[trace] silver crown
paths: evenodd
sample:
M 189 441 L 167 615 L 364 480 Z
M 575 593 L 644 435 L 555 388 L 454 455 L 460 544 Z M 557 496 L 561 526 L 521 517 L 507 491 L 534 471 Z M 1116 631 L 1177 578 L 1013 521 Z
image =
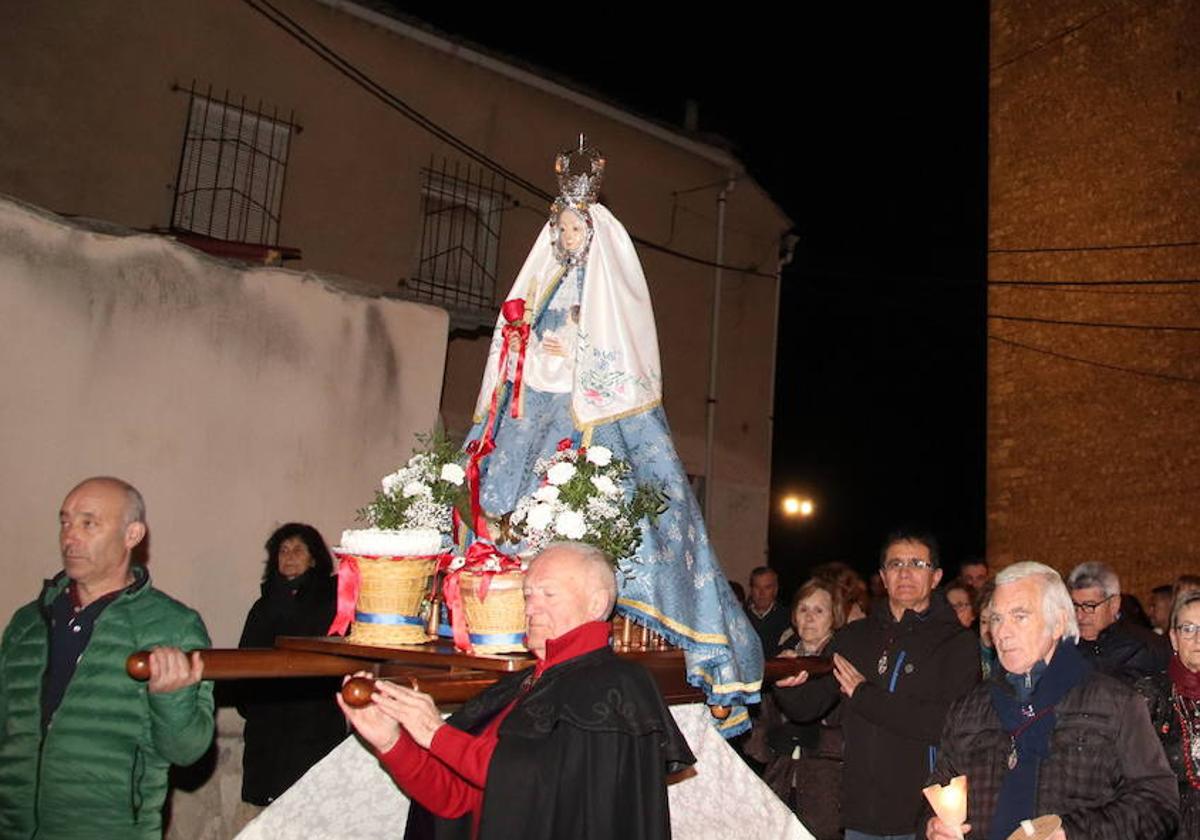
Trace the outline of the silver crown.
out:
M 587 145 L 585 135 L 580 133 L 578 149 L 565 150 L 556 156 L 555 167 L 561 197 L 571 204 L 577 206 L 585 206 L 592 203 L 597 199 L 603 179 L 606 161 L 598 149 Z

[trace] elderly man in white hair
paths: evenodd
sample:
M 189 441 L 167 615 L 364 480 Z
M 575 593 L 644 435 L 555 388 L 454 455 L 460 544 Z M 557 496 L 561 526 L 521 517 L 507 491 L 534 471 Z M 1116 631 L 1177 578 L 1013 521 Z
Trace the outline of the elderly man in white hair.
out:
M 524 583 L 527 646 L 538 660 L 534 668 L 505 677 L 444 722 L 428 695 L 380 681 L 371 705 L 358 711 L 342 704 L 350 723 L 373 748 L 400 788 L 416 803 L 405 837 L 451 838 L 669 838 L 670 830 L 665 777 L 695 762 L 647 670 L 612 653 L 608 618 L 617 597 L 613 567 L 604 553 L 582 543 L 554 543 L 531 562 Z
M 961 830 L 980 840 L 1006 839 L 1026 821 L 1045 814 L 1058 814 L 1062 824 L 1051 840 L 1161 840 L 1174 837 L 1179 817 L 1178 790 L 1140 697 L 1122 683 L 1092 669 L 1074 645 L 1079 633 L 1072 601 L 1057 571 L 1039 563 L 1023 562 L 1008 567 L 997 575 L 990 616 L 992 634 L 1002 669 L 951 706 L 932 779 L 943 784 L 959 774 L 968 776 L 968 820 Z M 933 816 L 925 826 L 929 840 L 947 840 L 962 836 Z

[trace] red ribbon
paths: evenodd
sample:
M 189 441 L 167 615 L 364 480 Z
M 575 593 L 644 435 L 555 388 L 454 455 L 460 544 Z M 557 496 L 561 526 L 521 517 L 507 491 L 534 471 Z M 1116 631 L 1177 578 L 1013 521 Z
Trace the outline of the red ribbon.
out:
M 490 533 L 480 503 L 480 462 L 496 448 L 493 437 L 501 388 L 507 380 L 507 368 L 511 339 L 515 337 L 519 346 L 511 400 L 511 413 L 514 418 L 520 418 L 520 391 L 523 378 L 523 368 L 530 331 L 529 325 L 524 322 L 525 304 L 524 299 L 511 299 L 504 303 L 501 310 L 502 317 L 508 322 L 501 329 L 502 342 L 498 359 L 497 379 L 491 397 L 487 419 L 481 437 L 467 444 L 468 462 L 465 472 L 470 494 L 472 524 L 476 537 L 490 540 Z
M 468 653 L 474 653 L 466 626 L 462 602 L 459 580 L 461 569 L 445 573 L 442 587 L 443 597 L 450 612 L 451 625 L 455 648 Z
M 357 602 L 361 587 L 361 572 L 355 555 L 339 555 L 340 560 L 337 576 L 337 611 L 326 635 L 344 635 L 354 619 Z M 438 564 L 437 569 L 445 568 L 454 557 L 451 553 L 436 555 L 413 556 L 409 559 L 435 559 Z
M 361 574 L 356 558 L 349 555 L 341 556 L 337 576 L 337 611 L 326 635 L 344 635 L 353 620 L 361 583 Z
M 476 536 L 483 539 L 491 539 L 485 516 L 480 503 L 480 462 L 496 447 L 491 438 L 490 419 L 489 426 L 485 428 L 484 435 L 480 440 L 469 442 L 467 446 L 468 462 L 465 471 L 466 478 L 470 492 L 471 518 L 471 524 Z
M 461 576 L 464 572 L 482 577 L 477 588 L 479 601 L 485 601 L 493 576 L 498 573 L 521 570 L 521 565 L 518 559 L 499 551 L 492 544 L 476 540 L 468 549 L 463 567 L 447 571 L 443 580 L 443 596 L 451 615 L 451 625 L 456 649 L 473 654 L 464 612 L 462 605 Z M 499 561 L 499 570 L 482 570 L 482 565 L 492 557 Z M 448 568 L 446 562 L 441 568 Z
M 527 347 L 531 329 L 529 324 L 525 322 L 525 303 L 523 299 L 514 299 L 505 302 L 500 312 L 508 322 L 502 329 L 503 344 L 499 364 L 500 377 L 493 395 L 493 411 L 496 402 L 499 385 L 503 383 L 506 372 L 507 354 L 513 338 L 517 339 L 518 349 L 510 405 L 511 416 L 515 419 L 520 417 L 520 396 L 523 378 L 523 371 Z

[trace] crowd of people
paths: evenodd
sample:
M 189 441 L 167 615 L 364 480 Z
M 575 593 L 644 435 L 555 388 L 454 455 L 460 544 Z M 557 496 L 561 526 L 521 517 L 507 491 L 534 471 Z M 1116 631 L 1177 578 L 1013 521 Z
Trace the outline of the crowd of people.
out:
M 354 729 L 413 802 L 406 837 L 535 838 L 668 838 L 670 830 L 666 778 L 696 761 L 648 670 L 613 653 L 609 622 L 618 589 L 613 566 L 605 554 L 583 543 L 554 542 L 531 561 L 524 583 L 527 645 L 537 661 L 533 668 L 508 674 L 445 721 L 429 695 L 380 680 L 367 708 L 345 706 L 336 679 L 259 680 L 234 692 L 246 725 L 241 825 L 286 790 Z M 211 747 L 214 721 L 213 681 L 204 679 L 203 650 L 210 642 L 199 614 L 151 586 L 148 570 L 132 556 L 147 534 L 146 505 L 138 489 L 118 478 L 95 476 L 73 487 L 61 505 L 59 534 L 62 568 L 7 624 L 0 649 L 0 839 L 93 840 L 97 838 L 161 838 L 170 765 L 192 765 Z M 330 554 L 320 534 L 308 524 L 288 523 L 270 535 L 259 596 L 247 615 L 241 647 L 270 647 L 279 635 L 325 635 L 337 601 Z M 149 649 L 149 680 L 142 685 L 126 676 L 126 657 Z
M 783 608 L 776 571 L 764 566 L 752 574 L 744 607 L 768 657 L 828 659 L 828 672 L 811 664 L 767 690 L 743 752 L 819 840 L 1006 839 L 1027 820 L 1053 814 L 1060 822 L 1047 840 L 1200 840 L 1200 578 L 1188 575 L 1155 590 L 1146 614 L 1121 589 L 1118 575 L 1103 562 L 1083 562 L 1065 577 L 1041 563 L 1017 562 L 992 575 L 985 560 L 968 560 L 946 584 L 936 539 L 927 532 L 898 531 L 886 538 L 878 559 L 878 591 L 845 563 L 820 565 Z M 499 682 L 445 722 L 428 695 L 382 682 L 366 709 L 336 708 L 329 681 L 258 684 L 238 697 L 246 721 L 243 799 L 256 808 L 274 800 L 353 727 L 415 804 L 409 836 L 538 837 L 670 836 L 665 779 L 695 761 L 646 671 L 612 654 L 607 623 L 617 592 L 612 566 L 595 548 L 556 542 L 534 560 L 525 581 L 527 637 L 538 664 Z M 211 745 L 214 696 L 200 656 L 183 652 L 209 646 L 203 623 L 195 612 L 157 590 L 132 554 L 147 532 L 144 500 L 128 482 L 104 477 L 84 480 L 69 492 L 59 511 L 62 570 L 6 625 L 0 656 L 0 837 L 159 837 L 170 764 L 190 765 Z M 335 601 L 331 558 L 320 535 L 308 525 L 289 523 L 270 535 L 259 597 L 248 614 L 242 646 L 267 646 L 279 635 L 323 634 Z M 930 809 L 921 789 L 961 775 L 968 777 L 966 825 L 947 824 Z M 143 687 L 124 676 L 125 656 L 149 648 L 149 680 Z
M 1064 578 L 1040 563 L 1019 562 L 993 576 L 985 559 L 971 558 L 959 564 L 958 577 L 945 583 L 936 537 L 917 531 L 896 531 L 886 539 L 879 558 L 879 597 L 867 601 L 872 586 L 843 563 L 816 567 L 785 608 L 779 601 L 779 576 L 767 566 L 753 570 L 745 605 L 767 656 L 830 656 L 833 672 L 819 677 L 817 668 L 777 681 L 763 702 L 755 730 L 740 744 L 747 759 L 819 840 L 856 840 L 971 837 L 1005 840 L 1027 820 L 1054 813 L 1062 823 L 1050 838 L 1200 838 L 1200 578 L 1188 575 L 1155 590 L 1148 615 L 1121 586 L 1117 574 L 1103 562 L 1083 562 Z M 921 789 L 962 774 L 968 778 L 967 825 L 944 825 L 932 811 Z

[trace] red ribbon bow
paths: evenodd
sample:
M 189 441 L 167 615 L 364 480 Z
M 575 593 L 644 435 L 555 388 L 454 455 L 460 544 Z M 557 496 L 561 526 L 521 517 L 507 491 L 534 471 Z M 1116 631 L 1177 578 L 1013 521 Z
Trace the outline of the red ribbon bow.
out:
M 465 572 L 482 576 L 477 589 L 478 595 L 481 602 L 486 599 L 492 578 L 495 574 L 510 571 L 518 571 L 522 568 L 519 560 L 498 550 L 490 543 L 477 540 L 468 549 L 463 567 L 447 571 L 443 581 L 443 595 L 450 612 L 452 630 L 456 649 L 473 654 L 473 647 L 471 643 L 462 605 L 461 585 L 460 576 Z M 485 570 L 481 567 L 491 558 L 498 559 L 499 570 Z
M 480 503 L 480 464 L 495 448 L 493 437 L 500 393 L 507 378 L 508 355 L 514 336 L 518 347 L 518 352 L 511 399 L 511 415 L 515 418 L 520 418 L 520 393 L 523 377 L 523 370 L 530 329 L 529 324 L 525 323 L 525 301 L 521 299 L 510 299 L 503 304 L 501 314 L 507 322 L 501 329 L 502 342 L 498 359 L 497 379 L 492 392 L 488 414 L 481 438 L 467 444 L 468 462 L 465 472 L 470 494 L 472 526 L 476 536 L 483 539 L 490 539 L 490 533 Z
M 510 402 L 510 413 L 514 419 L 519 418 L 521 406 L 520 398 L 523 379 L 523 371 L 526 353 L 531 330 L 530 325 L 525 322 L 525 302 L 522 298 L 505 301 L 501 310 L 502 315 L 508 323 L 502 327 L 502 346 L 498 366 L 500 375 L 493 393 L 493 410 L 496 403 L 499 387 L 504 381 L 507 370 L 507 356 L 514 339 L 518 347 L 516 364 L 513 380 L 513 387 Z
M 328 631 L 328 635 L 345 635 L 353 619 L 361 584 L 361 573 L 356 558 L 350 555 L 343 555 L 340 559 L 337 575 L 337 611 Z

